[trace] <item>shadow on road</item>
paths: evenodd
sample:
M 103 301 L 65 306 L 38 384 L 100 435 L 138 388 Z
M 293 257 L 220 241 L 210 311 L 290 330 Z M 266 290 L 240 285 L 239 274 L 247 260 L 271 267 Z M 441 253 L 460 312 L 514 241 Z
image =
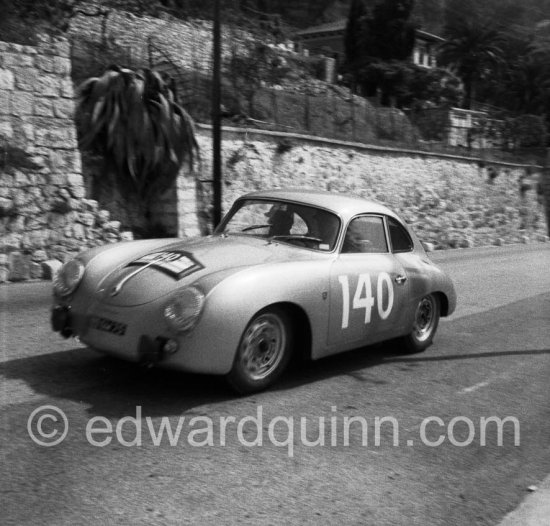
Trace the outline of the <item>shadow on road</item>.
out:
M 7 379 L 22 380 L 36 393 L 49 397 L 71 400 L 88 405 L 88 414 L 117 418 L 126 416 L 130 408 L 141 405 L 144 413 L 152 416 L 177 415 L 190 412 L 197 407 L 236 398 L 221 377 L 198 375 L 160 369 L 147 369 L 138 365 L 102 356 L 83 347 L 71 350 L 12 360 L 0 364 L 0 375 Z M 295 389 L 302 386 L 339 376 L 346 376 L 374 386 L 387 383 L 371 370 L 380 365 L 398 364 L 401 370 L 412 371 L 426 363 L 465 360 L 493 360 L 507 357 L 545 355 L 550 354 L 547 326 L 547 304 L 549 296 L 534 298 L 482 313 L 447 322 L 440 327 L 436 344 L 425 353 L 417 355 L 403 355 L 401 346 L 394 341 L 294 366 L 271 390 L 277 392 Z M 523 320 L 517 320 L 518 308 L 523 314 Z M 513 322 L 522 324 L 518 331 Z M 262 394 L 250 398 L 256 401 Z
M 223 378 L 159 369 L 147 369 L 138 365 L 99 355 L 86 349 L 78 349 L 11 361 L 0 364 L 0 375 L 7 379 L 16 379 L 25 381 L 34 392 L 50 397 L 68 399 L 89 405 L 87 412 L 92 415 L 120 418 L 127 415 L 130 408 L 141 405 L 144 413 L 153 416 L 178 415 L 192 411 L 196 407 L 237 398 L 226 385 Z M 524 350 L 429 356 L 402 356 L 398 344 L 391 342 L 372 347 L 359 349 L 318 361 L 295 365 L 272 390 L 284 391 L 338 376 L 349 376 L 358 381 L 374 385 L 387 384 L 368 370 L 382 364 L 401 364 L 412 371 L 424 362 L 484 359 L 493 359 L 509 356 L 550 354 L 550 350 Z

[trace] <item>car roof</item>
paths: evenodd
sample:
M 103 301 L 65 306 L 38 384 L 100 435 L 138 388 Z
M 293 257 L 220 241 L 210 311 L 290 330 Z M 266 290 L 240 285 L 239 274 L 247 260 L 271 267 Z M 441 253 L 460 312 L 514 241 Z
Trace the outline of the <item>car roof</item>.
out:
M 242 196 L 241 199 L 267 199 L 271 198 L 279 200 L 290 201 L 323 208 L 331 211 L 347 219 L 356 215 L 366 213 L 383 214 L 400 219 L 394 212 L 380 202 L 369 200 L 354 196 L 326 191 L 306 189 L 291 189 L 278 189 L 252 192 Z

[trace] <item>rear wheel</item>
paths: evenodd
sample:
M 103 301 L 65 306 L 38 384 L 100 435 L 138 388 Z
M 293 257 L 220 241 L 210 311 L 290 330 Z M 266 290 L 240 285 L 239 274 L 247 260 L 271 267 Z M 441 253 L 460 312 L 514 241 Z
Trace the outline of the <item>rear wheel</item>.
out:
M 252 318 L 242 335 L 231 372 L 227 375 L 227 380 L 234 389 L 242 394 L 255 392 L 265 389 L 279 377 L 289 362 L 293 341 L 293 333 L 291 321 L 287 313 L 279 307 L 271 307 L 260 312 Z
M 411 333 L 403 338 L 403 342 L 405 346 L 406 351 L 410 353 L 414 353 L 423 351 L 431 345 L 438 326 L 440 315 L 440 305 L 439 298 L 432 293 L 421 298 L 416 308 L 413 329 Z

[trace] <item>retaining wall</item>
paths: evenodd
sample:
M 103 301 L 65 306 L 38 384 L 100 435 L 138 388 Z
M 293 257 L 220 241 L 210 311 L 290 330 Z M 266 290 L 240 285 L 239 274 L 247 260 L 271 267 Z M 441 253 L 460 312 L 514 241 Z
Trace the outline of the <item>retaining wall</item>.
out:
M 304 187 L 344 192 L 382 201 L 399 211 L 413 226 L 422 240 L 435 248 L 464 247 L 497 244 L 547 241 L 544 202 L 550 203 L 550 178 L 538 167 L 494 163 L 486 166 L 478 159 L 390 149 L 289 134 L 225 128 L 223 134 L 223 184 L 224 210 L 228 209 L 235 198 L 251 190 L 284 187 Z M 24 46 L 0 42 L 0 249 L 0 281 L 50 278 L 61 263 L 88 247 L 133 237 L 130 232 L 122 232 L 116 208 L 110 214 L 92 200 L 84 180 L 73 117 L 74 99 L 68 44 L 66 40 L 43 37 L 38 46 Z M 201 147 L 202 170 L 194 177 L 183 171 L 174 189 L 165 194 L 156 209 L 162 225 L 181 236 L 189 237 L 209 232 L 211 211 L 211 129 L 202 124 L 198 129 L 198 140 Z
M 68 41 L 43 36 L 38 46 L 23 46 L 0 41 L 0 282 L 23 280 L 31 278 L 49 278 L 59 265 L 84 248 L 131 237 L 131 233 L 120 233 L 120 222 L 111 221 L 108 213 L 99 209 L 97 202 L 86 198 L 73 115 L 74 99 Z
M 223 205 L 226 212 L 235 198 L 249 191 L 285 187 L 302 187 L 347 193 L 381 201 L 399 212 L 413 227 L 422 240 L 437 249 L 545 241 L 548 234 L 542 190 L 543 170 L 539 167 L 510 164 L 484 164 L 480 159 L 399 150 L 283 134 L 249 132 L 236 129 L 225 129 L 223 135 Z M 180 231 L 206 231 L 209 226 L 203 212 L 211 201 L 211 184 L 198 182 L 199 193 L 205 197 L 196 204 L 203 218 L 202 222 L 188 215 L 189 200 L 180 210 Z M 211 179 L 211 141 L 209 128 L 201 125 L 199 138 L 204 164 L 202 180 Z

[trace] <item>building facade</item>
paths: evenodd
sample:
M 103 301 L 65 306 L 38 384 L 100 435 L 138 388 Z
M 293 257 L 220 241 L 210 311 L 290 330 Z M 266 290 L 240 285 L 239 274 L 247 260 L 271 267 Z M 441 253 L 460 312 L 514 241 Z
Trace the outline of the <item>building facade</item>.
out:
M 341 20 L 307 28 L 296 33 L 293 38 L 295 45 L 295 50 L 303 54 L 312 55 L 322 55 L 336 59 L 337 63 L 341 63 L 345 60 L 344 37 L 347 23 L 347 19 L 339 19 Z M 445 40 L 436 35 L 420 30 L 416 30 L 416 35 L 415 44 L 411 58 L 413 63 L 423 67 L 432 68 L 437 66 L 436 54 L 438 45 Z

